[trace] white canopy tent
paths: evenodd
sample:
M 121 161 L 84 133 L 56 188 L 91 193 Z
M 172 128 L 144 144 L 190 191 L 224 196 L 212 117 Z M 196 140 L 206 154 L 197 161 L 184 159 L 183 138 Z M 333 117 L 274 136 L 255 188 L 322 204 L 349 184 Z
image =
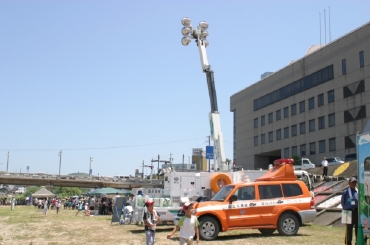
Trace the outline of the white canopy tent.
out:
M 50 198 L 55 196 L 55 194 L 54 194 L 48 190 L 44 187 L 41 188 L 41 189 L 36 192 L 32 194 L 32 198 L 43 198 L 48 197 Z

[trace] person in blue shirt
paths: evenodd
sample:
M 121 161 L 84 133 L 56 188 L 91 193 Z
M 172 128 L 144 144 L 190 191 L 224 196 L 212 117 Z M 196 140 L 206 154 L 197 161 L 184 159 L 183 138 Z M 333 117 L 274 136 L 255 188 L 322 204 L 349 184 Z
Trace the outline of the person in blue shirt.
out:
M 353 227 L 355 227 L 355 233 L 356 239 L 357 241 L 358 220 L 358 191 L 356 187 L 357 183 L 357 179 L 355 177 L 351 177 L 349 180 L 349 188 L 345 189 L 342 194 L 341 201 L 341 203 L 343 210 L 348 210 L 352 211 L 352 220 L 351 224 L 346 224 L 345 244 L 348 245 L 352 245 L 352 239 Z

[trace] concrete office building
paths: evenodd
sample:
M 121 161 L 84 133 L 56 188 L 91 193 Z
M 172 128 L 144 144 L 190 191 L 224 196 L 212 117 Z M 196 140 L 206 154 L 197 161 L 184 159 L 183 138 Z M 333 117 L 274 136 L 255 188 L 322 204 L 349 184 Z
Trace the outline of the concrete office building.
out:
M 287 66 L 256 83 L 231 96 L 230 101 L 230 109 L 234 115 L 234 161 L 246 169 L 265 168 L 276 159 L 297 156 L 310 158 L 313 163 L 320 165 L 323 157 L 342 157 L 346 154 L 356 152 L 356 144 L 355 137 L 357 132 L 361 133 L 367 123 L 370 113 L 370 21 L 368 23 L 340 38 L 322 47 L 316 46 L 311 47 L 302 59 L 292 62 Z

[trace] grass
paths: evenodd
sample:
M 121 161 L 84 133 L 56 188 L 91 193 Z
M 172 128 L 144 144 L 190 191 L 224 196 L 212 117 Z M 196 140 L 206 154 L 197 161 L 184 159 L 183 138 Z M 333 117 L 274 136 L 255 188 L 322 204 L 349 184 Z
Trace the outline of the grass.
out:
M 61 210 L 61 214 L 57 215 L 55 210 L 49 210 L 46 217 L 41 216 L 41 211 L 29 206 L 17 206 L 14 210 L 10 210 L 10 206 L 0 206 L 0 245 L 17 245 L 21 244 L 44 245 L 81 244 L 95 244 L 99 245 L 110 244 L 135 245 L 145 245 L 145 236 L 142 226 L 130 225 L 120 225 L 116 223 L 111 224 L 111 216 L 97 216 L 85 217 L 80 214 L 75 217 L 76 211 L 72 210 Z M 258 230 L 239 230 L 220 233 L 216 241 L 200 241 L 199 244 L 226 245 L 283 245 L 287 244 L 296 245 L 335 245 L 344 243 L 344 227 L 326 227 L 314 225 L 307 225 L 300 228 L 296 236 L 289 237 L 281 236 L 276 232 L 271 236 L 264 236 L 260 234 Z M 166 239 L 166 235 L 173 229 L 173 225 L 160 225 L 157 227 L 156 244 L 163 245 L 178 244 L 178 231 L 171 240 Z

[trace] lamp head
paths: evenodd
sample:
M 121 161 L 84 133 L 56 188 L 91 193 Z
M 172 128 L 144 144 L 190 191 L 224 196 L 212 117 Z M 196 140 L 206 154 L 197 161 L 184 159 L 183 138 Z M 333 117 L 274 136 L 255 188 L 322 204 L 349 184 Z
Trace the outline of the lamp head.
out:
M 202 30 L 200 34 L 200 38 L 203 39 L 205 39 L 209 34 L 205 29 L 204 31 Z
M 183 37 L 181 40 L 182 44 L 185 46 L 187 46 L 191 41 L 190 37 Z
M 181 32 L 185 37 L 192 33 L 192 27 L 190 26 L 185 26 L 187 27 L 183 27 L 181 31 Z
M 207 22 L 203 21 L 199 23 L 199 27 L 203 30 L 206 30 L 208 27 L 209 26 Z
M 190 26 L 191 21 L 190 18 L 186 17 L 182 18 L 181 22 L 185 27 Z

